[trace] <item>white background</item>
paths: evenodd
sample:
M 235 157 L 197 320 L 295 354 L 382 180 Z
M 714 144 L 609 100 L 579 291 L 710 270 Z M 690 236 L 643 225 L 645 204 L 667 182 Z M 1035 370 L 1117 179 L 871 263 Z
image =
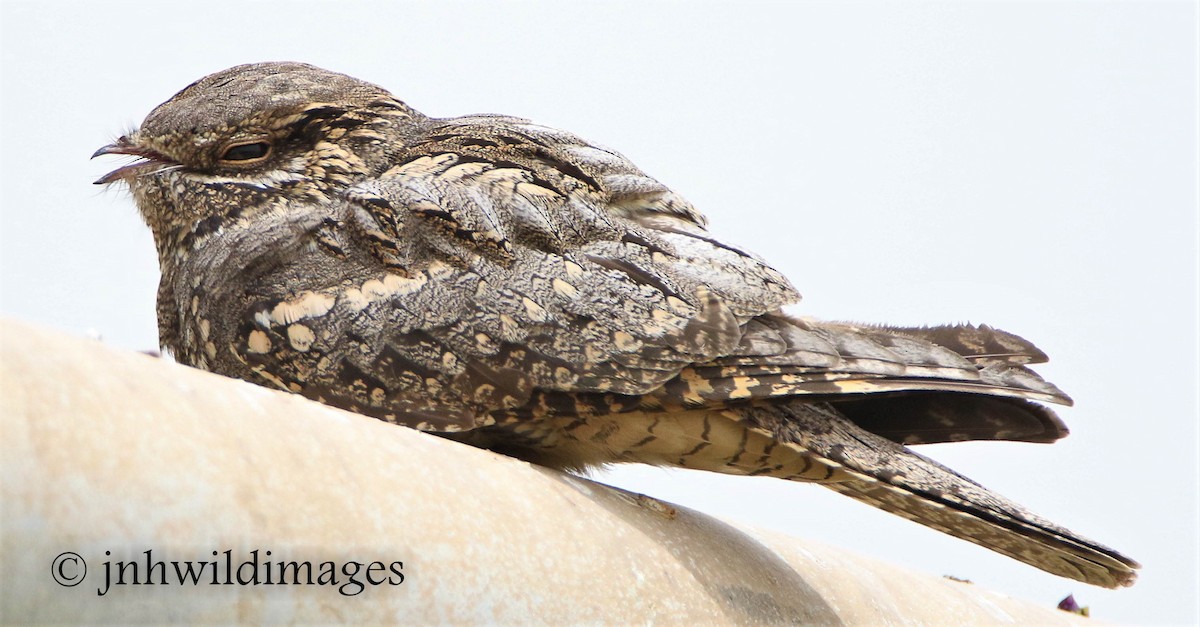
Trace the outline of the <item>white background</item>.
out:
M 155 348 L 156 257 L 128 196 L 89 185 L 118 162 L 88 162 L 89 153 L 138 122 L 154 106 L 202 75 L 248 61 L 302 60 L 378 83 L 429 115 L 507 112 L 566 129 L 619 150 L 709 214 L 714 233 L 763 254 L 806 294 L 800 312 L 819 317 L 895 323 L 987 322 L 1034 340 L 1053 357 L 1040 371 L 1078 400 L 1062 413 L 1074 432 L 1055 446 L 988 443 L 926 447 L 924 451 L 1051 518 L 1130 554 L 1146 566 L 1135 588 L 1111 592 L 1060 579 L 812 486 L 642 467 L 622 468 L 598 478 L 714 514 L 826 542 L 1051 606 L 1071 592 L 1101 620 L 1143 623 L 1197 622 L 1197 117 L 1196 4 L 1184 2 L 1060 3 L 501 3 L 43 3 L 3 1 L 0 313 L 133 349 Z

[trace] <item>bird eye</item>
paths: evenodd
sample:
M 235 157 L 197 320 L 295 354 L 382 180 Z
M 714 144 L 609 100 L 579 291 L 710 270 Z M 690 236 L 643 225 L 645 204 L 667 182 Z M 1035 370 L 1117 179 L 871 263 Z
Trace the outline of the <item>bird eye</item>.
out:
M 220 158 L 221 161 L 234 162 L 243 162 L 258 161 L 266 158 L 271 153 L 271 143 L 261 140 L 253 141 L 235 144 L 226 147 Z

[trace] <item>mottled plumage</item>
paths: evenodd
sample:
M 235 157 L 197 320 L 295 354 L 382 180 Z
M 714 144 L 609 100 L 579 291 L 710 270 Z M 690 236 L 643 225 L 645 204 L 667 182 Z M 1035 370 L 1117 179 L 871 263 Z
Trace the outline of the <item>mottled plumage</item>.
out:
M 565 469 L 631 461 L 818 482 L 839 492 L 1066 577 L 1110 587 L 1132 584 L 1136 562 L 1040 518 L 901 445 L 987 438 L 1048 443 L 1067 434 L 1064 424 L 1039 402 L 1070 403 L 1066 395 L 1025 367 L 1046 357 L 1022 338 L 986 327 L 891 328 L 799 319 L 779 309 L 800 299 L 788 280 L 756 256 L 708 233 L 704 219 L 689 203 L 616 153 L 566 133 L 507 116 L 426 117 L 375 85 L 303 64 L 267 63 L 235 67 L 197 81 L 151 113 L 139 130 L 98 151 L 142 157 L 97 182 L 126 181 L 156 241 L 162 273 L 157 305 L 162 345 L 183 363 L 296 393 L 340 407 Z

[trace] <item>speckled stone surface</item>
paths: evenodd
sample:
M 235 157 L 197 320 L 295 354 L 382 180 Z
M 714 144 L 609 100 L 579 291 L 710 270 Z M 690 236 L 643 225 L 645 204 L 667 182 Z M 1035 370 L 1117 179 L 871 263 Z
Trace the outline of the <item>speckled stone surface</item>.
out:
M 11 321 L 0 321 L 1 622 L 143 622 L 672 623 L 964 624 L 978 623 L 1080 623 L 1075 616 L 794 538 L 742 529 L 703 514 L 267 389 Z

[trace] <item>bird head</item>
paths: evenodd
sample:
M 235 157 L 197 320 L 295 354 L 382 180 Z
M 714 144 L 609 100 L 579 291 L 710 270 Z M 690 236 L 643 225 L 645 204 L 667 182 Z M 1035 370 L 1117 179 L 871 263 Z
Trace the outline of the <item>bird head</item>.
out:
M 189 248 L 233 221 L 286 210 L 288 203 L 300 201 L 322 202 L 361 179 L 380 174 L 405 143 L 406 132 L 419 126 L 426 118 L 374 84 L 302 63 L 279 62 L 242 65 L 202 77 L 153 110 L 136 130 L 97 150 L 93 157 L 116 154 L 137 157 L 137 161 L 113 170 L 95 182 L 104 185 L 122 181 L 128 184 L 144 220 L 153 232 L 162 260 L 168 252 Z

